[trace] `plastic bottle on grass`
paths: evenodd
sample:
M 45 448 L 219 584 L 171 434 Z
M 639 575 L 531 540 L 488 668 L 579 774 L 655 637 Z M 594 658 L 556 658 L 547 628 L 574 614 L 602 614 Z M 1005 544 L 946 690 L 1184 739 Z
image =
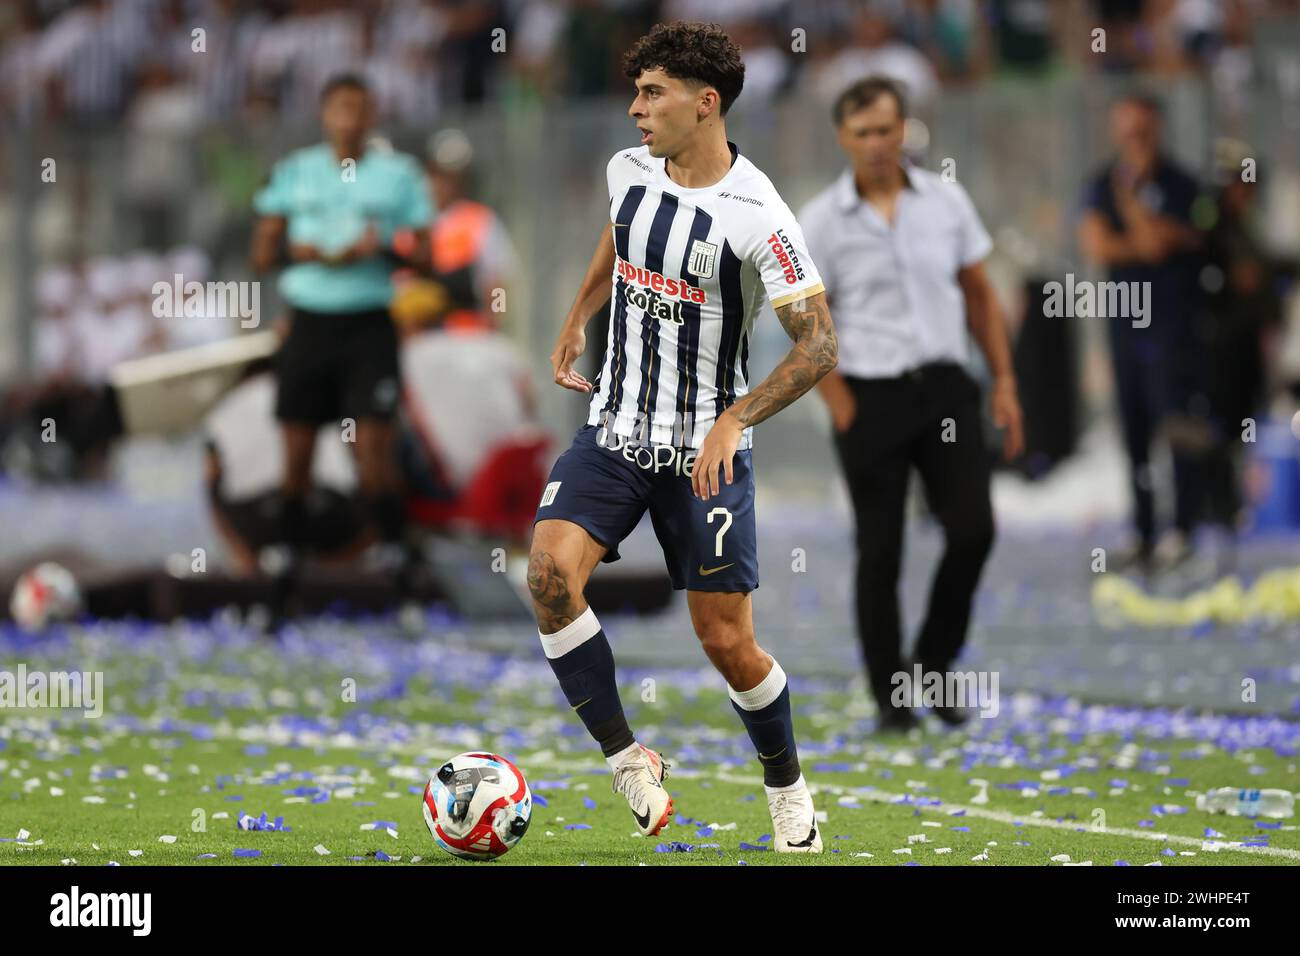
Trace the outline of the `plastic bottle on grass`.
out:
M 1279 789 L 1241 789 L 1222 787 L 1197 797 L 1196 809 L 1214 813 L 1225 813 L 1232 816 L 1285 818 L 1292 817 L 1294 810 L 1294 798 L 1290 791 Z

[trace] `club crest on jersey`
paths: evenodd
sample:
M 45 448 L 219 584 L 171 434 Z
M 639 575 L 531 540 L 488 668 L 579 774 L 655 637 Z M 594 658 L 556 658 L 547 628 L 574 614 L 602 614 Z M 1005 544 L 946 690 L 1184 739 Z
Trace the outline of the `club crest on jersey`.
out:
M 715 261 L 718 248 L 716 244 L 697 239 L 692 242 L 687 270 L 691 273 L 701 279 L 713 278 Z

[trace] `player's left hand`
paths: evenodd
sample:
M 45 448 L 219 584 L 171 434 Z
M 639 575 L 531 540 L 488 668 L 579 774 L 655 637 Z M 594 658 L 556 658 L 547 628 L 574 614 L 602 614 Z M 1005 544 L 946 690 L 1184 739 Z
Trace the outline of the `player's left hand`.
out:
M 1003 455 L 1006 460 L 1011 461 L 1020 455 L 1024 448 L 1023 427 L 1023 417 L 1014 379 L 997 379 L 994 384 L 990 401 L 992 420 L 997 427 L 1005 430 L 1003 442 Z
M 712 496 L 720 493 L 722 486 L 720 471 L 725 475 L 725 484 L 730 485 L 733 480 L 733 460 L 744 429 L 734 416 L 725 412 L 714 423 L 704 440 L 693 465 L 691 475 L 693 494 L 706 501 Z

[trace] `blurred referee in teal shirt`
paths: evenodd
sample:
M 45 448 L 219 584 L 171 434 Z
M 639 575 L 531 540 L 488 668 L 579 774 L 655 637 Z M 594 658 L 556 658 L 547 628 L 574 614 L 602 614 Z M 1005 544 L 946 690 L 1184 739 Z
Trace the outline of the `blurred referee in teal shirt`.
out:
M 260 216 L 252 241 L 251 257 L 255 271 L 266 272 L 281 262 L 286 243 L 290 263 L 279 279 L 280 294 L 291 308 L 291 325 L 277 358 L 278 388 L 276 414 L 281 423 L 286 458 L 283 511 L 280 517 L 283 541 L 296 553 L 310 517 L 310 473 L 316 435 L 321 424 L 349 418 L 356 422 L 354 446 L 360 489 L 379 539 L 394 546 L 383 551 L 394 563 L 401 552 L 403 514 L 395 452 L 395 418 L 401 393 L 398 341 L 388 308 L 393 291 L 391 275 L 396 261 L 389 250 L 395 230 L 413 228 L 425 235 L 434 214 L 420 164 L 413 158 L 367 141 L 373 118 L 373 101 L 363 78 L 343 74 L 326 83 L 320 101 L 326 142 L 290 153 L 275 165 L 267 185 L 255 196 L 254 209 Z

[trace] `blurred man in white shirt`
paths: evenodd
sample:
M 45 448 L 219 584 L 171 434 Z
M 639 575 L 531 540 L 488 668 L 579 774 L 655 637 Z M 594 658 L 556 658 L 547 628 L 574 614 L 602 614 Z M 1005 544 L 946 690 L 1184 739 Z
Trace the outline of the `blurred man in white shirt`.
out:
M 858 627 L 870 686 L 880 708 L 882 730 L 905 730 L 915 725 L 911 695 L 895 693 L 900 685 L 909 688 L 913 665 L 904 663 L 897 586 L 901 560 L 907 488 L 913 466 L 920 472 L 930 508 L 945 532 L 945 550 L 933 581 L 927 613 L 912 657 L 924 674 L 947 671 L 960 653 L 968 627 L 972 598 L 994 537 L 989 461 L 983 438 L 979 386 L 966 370 L 969 334 L 975 336 L 993 374 L 993 422 L 1006 429 L 1003 451 L 1008 459 L 1019 454 L 1023 445 L 1021 416 L 1006 326 L 983 264 L 993 244 L 963 187 L 904 162 L 902 150 L 906 108 L 902 87 L 888 78 L 872 76 L 849 87 L 836 102 L 832 115 L 851 168 L 803 209 L 799 218 L 835 312 L 840 345 L 839 366 L 817 386 L 832 413 L 836 449 L 853 499 L 859 555 L 856 583 Z M 963 722 L 967 714 L 949 702 L 931 710 L 949 725 Z

